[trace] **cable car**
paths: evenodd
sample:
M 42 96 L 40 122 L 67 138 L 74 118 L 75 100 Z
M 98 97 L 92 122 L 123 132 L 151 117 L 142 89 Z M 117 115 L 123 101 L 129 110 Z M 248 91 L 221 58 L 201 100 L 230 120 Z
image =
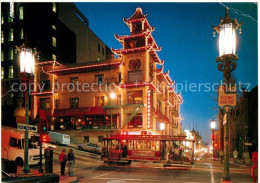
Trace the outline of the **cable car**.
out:
M 103 146 L 102 151 L 101 160 L 107 163 L 130 164 L 134 161 L 146 161 L 162 163 L 165 166 L 173 164 L 189 164 L 193 163 L 194 159 L 194 144 L 195 140 L 186 139 L 186 136 L 179 136 L 157 135 L 128 135 L 113 135 L 110 137 L 103 138 Z

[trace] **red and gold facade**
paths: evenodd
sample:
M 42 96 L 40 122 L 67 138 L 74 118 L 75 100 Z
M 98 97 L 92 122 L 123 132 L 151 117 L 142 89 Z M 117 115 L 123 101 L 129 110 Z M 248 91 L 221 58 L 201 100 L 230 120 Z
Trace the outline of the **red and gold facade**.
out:
M 42 92 L 35 90 L 33 96 L 34 111 L 33 113 L 35 117 L 38 108 L 46 107 L 46 98 L 48 106 L 47 114 L 50 118 L 51 124 L 58 128 L 63 124 L 71 123 L 63 128 L 78 128 L 102 130 L 105 129 L 123 130 L 133 134 L 138 134 L 142 131 L 148 134 L 156 134 L 181 135 L 181 127 L 180 104 L 183 102 L 181 96 L 175 92 L 174 86 L 174 82 L 170 77 L 168 72 L 163 72 L 163 67 L 164 61 L 159 58 L 156 52 L 160 50 L 155 41 L 152 35 L 154 29 L 149 23 L 141 8 L 137 8 L 135 13 L 129 18 L 124 20 L 130 30 L 131 35 L 123 36 L 119 36 L 115 35 L 116 39 L 122 44 L 122 49 L 111 49 L 119 57 L 103 61 L 89 62 L 84 64 L 62 65 L 54 61 L 37 64 L 37 71 L 35 79 L 35 84 L 40 84 L 47 83 L 48 87 Z M 70 85 L 70 83 L 81 83 L 80 90 L 73 90 L 69 87 L 57 88 L 57 86 L 66 85 Z M 87 92 L 83 90 L 82 85 L 85 84 L 85 89 L 89 86 L 93 87 Z M 111 93 L 115 94 L 114 98 L 109 97 Z

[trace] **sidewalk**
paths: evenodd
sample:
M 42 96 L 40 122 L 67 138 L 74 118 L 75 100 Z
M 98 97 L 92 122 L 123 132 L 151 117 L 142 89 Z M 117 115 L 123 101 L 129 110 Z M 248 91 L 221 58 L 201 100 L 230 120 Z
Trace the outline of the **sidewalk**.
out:
M 63 176 L 62 176 L 58 174 L 54 173 L 54 174 L 59 175 L 59 182 L 62 183 L 76 183 L 78 181 L 77 177 L 65 176 L 67 175 Z M 38 169 L 34 169 L 30 168 L 30 172 L 29 174 L 33 175 L 31 176 L 35 175 L 39 176 L 44 175 L 49 175 L 46 173 L 39 173 Z M 20 176 L 24 176 L 23 171 L 22 173 L 22 168 L 21 166 L 17 166 L 17 174 L 15 174 L 19 177 Z

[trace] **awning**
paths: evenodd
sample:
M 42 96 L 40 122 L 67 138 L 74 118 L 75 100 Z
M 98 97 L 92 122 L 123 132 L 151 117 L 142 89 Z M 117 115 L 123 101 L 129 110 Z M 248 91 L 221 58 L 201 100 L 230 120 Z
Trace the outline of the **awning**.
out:
M 98 107 L 93 107 L 77 108 L 60 109 L 55 109 L 54 112 L 53 117 L 71 116 L 75 116 L 90 115 L 105 115 L 106 113 L 102 106 L 96 106 Z

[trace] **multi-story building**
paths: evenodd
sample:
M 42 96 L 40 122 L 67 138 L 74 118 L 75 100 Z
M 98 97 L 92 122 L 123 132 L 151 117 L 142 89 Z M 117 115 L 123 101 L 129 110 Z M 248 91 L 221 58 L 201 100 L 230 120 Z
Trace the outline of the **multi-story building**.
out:
M 131 134 L 142 134 L 140 133 L 154 134 L 181 135 L 181 125 L 180 104 L 183 102 L 181 96 L 175 92 L 172 79 L 170 77 L 168 72 L 163 72 L 163 62 L 158 56 L 156 52 L 160 50 L 151 34 L 154 29 L 150 26 L 148 21 L 141 8 L 137 8 L 135 13 L 128 19 L 123 19 L 130 29 L 131 35 L 127 36 L 115 36 L 122 44 L 123 48 L 118 50 L 112 49 L 119 57 L 98 61 L 67 65 L 63 65 L 55 61 L 38 63 L 37 68 L 37 73 L 35 79 L 35 84 L 41 83 L 44 91 L 40 91 L 40 86 L 33 94 L 33 116 L 35 117 L 39 108 L 45 109 L 53 130 L 62 129 L 82 129 L 79 131 L 71 130 L 66 132 L 73 134 L 72 138 L 76 139 L 76 141 L 83 141 L 83 136 L 90 137 L 92 142 L 97 142 L 100 137 L 116 131 L 124 130 Z
M 84 62 L 107 58 L 112 52 L 107 47 L 93 32 L 89 27 L 87 18 L 79 11 L 73 3 L 17 3 L 12 2 L 8 3 L 1 3 L 1 66 L 2 96 L 2 124 L 11 125 L 15 125 L 14 111 L 17 106 L 17 100 L 22 98 L 22 94 L 17 92 L 10 92 L 13 83 L 19 83 L 19 62 L 17 50 L 15 46 L 20 46 L 24 43 L 27 47 L 36 48 L 39 53 L 38 58 L 37 56 L 38 61 L 56 60 L 63 64 L 70 64 L 78 62 Z

